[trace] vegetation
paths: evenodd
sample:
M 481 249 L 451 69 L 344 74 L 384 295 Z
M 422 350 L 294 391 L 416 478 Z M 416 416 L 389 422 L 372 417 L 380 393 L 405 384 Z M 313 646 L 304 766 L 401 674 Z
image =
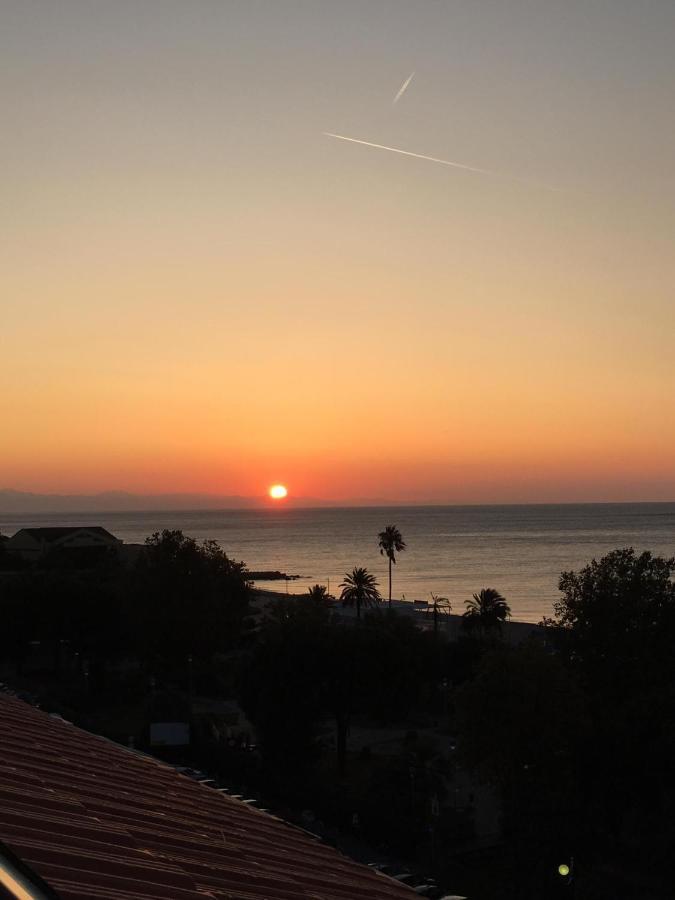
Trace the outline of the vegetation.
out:
M 275 781 L 282 777 L 300 779 L 303 773 L 318 757 L 318 736 L 322 710 L 321 697 L 323 687 L 318 675 L 324 660 L 324 633 L 328 623 L 327 611 L 308 597 L 295 601 L 281 598 L 267 614 L 253 647 L 243 660 L 239 668 L 237 693 L 242 706 L 255 729 L 270 779 Z
M 148 538 L 131 581 L 130 593 L 133 598 L 137 633 L 143 637 L 138 650 L 144 662 L 154 668 L 167 664 L 174 665 L 191 655 L 205 660 L 237 644 L 248 608 L 250 592 L 246 582 L 246 569 L 243 563 L 230 560 L 214 540 L 200 544 L 178 531 L 163 531 Z
M 157 683 L 186 683 L 188 656 L 198 660 L 198 674 L 207 681 L 213 676 L 215 656 L 237 646 L 246 631 L 250 594 L 244 563 L 232 561 L 213 541 L 198 544 L 178 531 L 165 531 L 149 537 L 136 565 L 129 569 L 107 558 L 91 569 L 65 569 L 62 558 L 47 559 L 38 566 L 5 574 L 0 582 L 0 599 L 4 624 L 0 639 L 0 649 L 21 670 L 35 642 L 39 642 L 41 656 L 53 659 L 55 672 L 59 670 L 66 655 L 75 662 L 79 673 L 86 662 L 91 675 L 87 687 L 107 685 L 111 671 L 126 661 L 127 670 L 132 662 Z
M 430 607 L 432 614 L 434 633 L 438 633 L 441 617 L 450 615 L 452 607 L 448 598 L 438 596 L 432 593 Z
M 395 553 L 406 550 L 406 545 L 398 528 L 394 525 L 388 525 L 378 536 L 378 545 L 380 549 L 380 554 L 387 556 L 389 564 L 389 585 L 388 604 L 391 609 L 392 591 L 392 564 L 396 563 Z
M 344 580 L 340 585 L 342 589 L 340 599 L 343 605 L 351 607 L 355 606 L 357 611 L 357 618 L 361 619 L 361 611 L 363 607 L 373 607 L 378 605 L 381 599 L 377 580 L 364 568 L 354 568 L 352 572 L 346 574 Z
M 560 577 L 560 598 L 534 638 L 515 647 L 503 640 L 510 607 L 498 591 L 486 588 L 467 601 L 460 638 L 450 643 L 439 626 L 442 598 L 435 598 L 435 622 L 381 610 L 377 580 L 361 567 L 344 576 L 340 600 L 356 608 L 356 619 L 344 619 L 323 585 L 315 585 L 302 597 L 279 597 L 260 614 L 255 612 L 246 569 L 210 541 L 200 544 L 177 530 L 151 535 L 135 565 L 127 568 L 101 558 L 95 568 L 69 568 L 57 559 L 24 569 L 6 568 L 0 575 L 0 662 L 6 679 L 78 723 L 125 741 L 131 732 L 141 747 L 150 749 L 145 729 L 154 716 L 192 718 L 193 746 L 180 759 L 246 785 L 287 816 L 309 807 L 339 837 L 359 822 L 357 838 L 433 871 L 457 892 L 486 899 L 550 897 L 567 888 L 556 873 L 560 860 L 575 859 L 573 885 L 577 899 L 614 897 L 657 898 L 670 896 L 670 858 L 675 836 L 671 813 L 675 798 L 675 561 L 625 548 Z M 215 703 L 236 700 L 254 732 L 257 751 L 244 754 L 193 714 L 193 694 Z M 458 784 L 493 792 L 500 812 L 501 842 L 472 863 L 480 801 L 457 801 Z
M 484 588 L 478 593 L 473 594 L 472 599 L 465 601 L 466 609 L 463 615 L 463 624 L 468 632 L 479 632 L 482 637 L 486 637 L 495 633 L 501 633 L 502 625 L 510 615 L 510 608 L 505 599 L 495 588 Z
M 579 572 L 563 572 L 559 585 L 562 596 L 555 605 L 553 618 L 544 620 L 552 647 L 580 686 L 587 702 L 591 729 L 581 757 L 579 781 L 584 797 L 584 811 L 591 824 L 597 858 L 612 859 L 612 876 L 617 892 L 621 884 L 634 884 L 634 895 L 649 896 L 647 886 L 640 887 L 640 878 L 668 885 L 671 849 L 675 844 L 675 829 L 671 814 L 675 797 L 675 658 L 672 647 L 675 640 L 675 561 L 624 548 L 592 562 Z
M 419 631 L 411 621 L 392 615 L 368 614 L 358 628 L 346 627 L 330 615 L 328 610 L 306 596 L 295 600 L 279 600 L 266 616 L 256 642 L 247 655 L 241 671 L 240 699 L 247 716 L 255 726 L 264 757 L 272 761 L 274 778 L 281 777 L 290 764 L 300 770 L 318 758 L 322 721 L 329 720 L 333 722 L 338 772 L 345 773 L 347 732 L 353 715 L 363 715 L 379 725 L 404 720 L 434 688 L 439 672 L 431 662 L 430 635 Z
M 461 738 L 459 748 L 463 765 L 497 789 L 501 802 L 502 829 L 508 852 L 503 874 L 517 896 L 545 896 L 559 854 L 571 852 L 583 858 L 587 837 L 584 833 L 586 814 L 579 784 L 579 765 L 585 744 L 590 735 L 586 700 L 572 676 L 559 659 L 537 642 L 514 648 L 496 646 L 481 658 L 475 675 L 460 688 L 456 696 L 457 730 Z
M 330 606 L 335 599 L 330 595 L 326 586 L 318 584 L 316 584 L 308 589 L 308 594 L 312 601 L 323 606 Z

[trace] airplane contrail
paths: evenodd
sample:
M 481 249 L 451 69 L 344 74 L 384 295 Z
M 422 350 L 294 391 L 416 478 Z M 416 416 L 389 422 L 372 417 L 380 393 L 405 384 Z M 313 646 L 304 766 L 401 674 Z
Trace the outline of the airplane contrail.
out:
M 395 153 L 440 164 L 445 166 L 498 178 L 504 178 L 557 192 L 561 189 L 528 179 L 484 169 L 457 162 L 434 157 L 371 142 L 329 132 L 323 132 L 322 134 L 333 138 Z
M 394 105 L 398 102 L 409 86 L 415 74 L 414 70 L 407 79 L 403 83 L 393 100 L 392 105 Z

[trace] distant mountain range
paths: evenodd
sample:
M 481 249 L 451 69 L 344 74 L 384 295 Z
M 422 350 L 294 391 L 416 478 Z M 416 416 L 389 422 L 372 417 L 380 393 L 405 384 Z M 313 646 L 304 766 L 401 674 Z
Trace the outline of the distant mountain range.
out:
M 0 488 L 0 513 L 36 513 L 140 511 L 217 509 L 244 509 L 269 507 L 272 503 L 266 498 L 249 497 L 234 495 L 216 495 L 197 493 L 138 494 L 121 491 L 109 491 L 93 494 L 41 494 Z M 290 497 L 283 501 L 284 506 L 297 507 L 381 506 L 394 505 L 389 501 L 379 499 L 342 501 L 338 502 L 306 497 L 298 498 Z

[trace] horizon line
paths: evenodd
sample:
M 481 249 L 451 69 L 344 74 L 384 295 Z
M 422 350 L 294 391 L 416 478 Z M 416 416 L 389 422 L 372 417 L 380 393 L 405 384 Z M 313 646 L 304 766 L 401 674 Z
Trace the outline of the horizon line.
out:
M 254 512 L 287 508 L 295 510 L 317 510 L 440 508 L 489 508 L 567 506 L 604 506 L 675 505 L 675 498 L 662 500 L 586 500 L 482 501 L 414 501 L 356 498 L 340 501 L 322 500 L 318 498 L 307 498 L 307 504 L 303 505 L 302 498 L 289 502 L 271 501 L 264 497 L 250 497 L 256 504 L 240 506 L 175 506 L 155 507 L 151 505 L 138 507 L 51 509 L 47 508 L 21 509 L 0 508 L 0 516 L 63 515 L 69 516 L 78 515 L 151 513 L 228 512 Z M 46 497 L 93 498 L 98 495 L 42 495 Z M 163 495 L 130 495 L 135 496 L 160 499 Z M 27 494 L 36 497 L 41 495 Z

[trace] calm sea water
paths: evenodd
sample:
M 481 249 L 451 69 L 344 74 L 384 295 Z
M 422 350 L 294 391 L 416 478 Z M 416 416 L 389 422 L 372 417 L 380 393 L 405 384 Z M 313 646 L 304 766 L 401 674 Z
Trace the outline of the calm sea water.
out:
M 141 542 L 154 531 L 175 527 L 198 539 L 216 539 L 230 556 L 245 561 L 251 570 L 278 570 L 303 577 L 287 585 L 291 592 L 303 592 L 309 584 L 330 582 L 331 590 L 336 590 L 345 573 L 355 566 L 365 566 L 378 577 L 383 595 L 387 593 L 387 560 L 377 552 L 377 533 L 390 523 L 398 526 L 408 546 L 393 570 L 393 597 L 411 599 L 428 599 L 431 592 L 449 598 L 455 611 L 463 611 L 465 600 L 483 587 L 497 587 L 508 600 L 515 619 L 537 621 L 552 610 L 560 571 L 577 568 L 613 549 L 630 546 L 668 556 L 675 556 L 675 503 L 619 504 L 311 509 L 282 508 L 251 510 L 152 512 L 0 516 L 0 531 L 6 534 L 26 525 L 101 524 L 126 542 Z M 265 586 L 284 591 L 285 582 L 270 582 Z

